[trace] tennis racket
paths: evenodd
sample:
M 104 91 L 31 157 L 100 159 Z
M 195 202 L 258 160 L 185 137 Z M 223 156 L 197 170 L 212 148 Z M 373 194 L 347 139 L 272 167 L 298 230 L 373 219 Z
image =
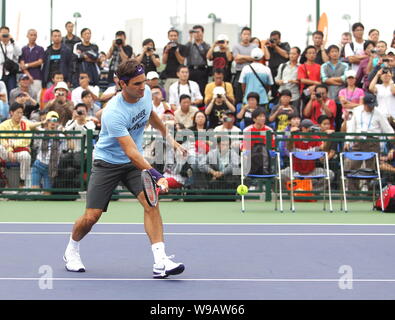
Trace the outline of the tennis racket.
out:
M 150 207 L 156 207 L 158 203 L 159 199 L 159 192 L 164 189 L 162 186 L 158 186 L 158 185 L 151 174 L 148 170 L 143 170 L 141 174 L 141 177 L 144 194 L 147 201 Z

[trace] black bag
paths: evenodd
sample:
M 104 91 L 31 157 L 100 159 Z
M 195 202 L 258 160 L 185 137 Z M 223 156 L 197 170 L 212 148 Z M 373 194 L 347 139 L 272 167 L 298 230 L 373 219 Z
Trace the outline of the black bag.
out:
M 253 147 L 251 151 L 251 169 L 249 173 L 249 174 L 254 175 L 271 175 L 273 172 L 272 163 L 270 154 L 265 145 L 266 144 L 260 143 L 256 143 Z
M 19 64 L 8 58 L 4 50 L 2 45 L 0 45 L 2 52 L 4 56 L 4 61 L 3 68 L 9 72 L 10 74 L 15 75 L 19 72 Z
M 356 177 L 373 176 L 377 176 L 377 171 L 373 170 L 375 169 L 365 168 L 360 168 L 358 169 L 349 171 L 345 171 L 347 175 L 355 176 Z

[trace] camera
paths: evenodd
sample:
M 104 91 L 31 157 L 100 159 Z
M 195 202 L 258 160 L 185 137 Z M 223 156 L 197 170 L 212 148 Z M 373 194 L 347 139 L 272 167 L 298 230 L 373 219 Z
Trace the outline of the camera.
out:
M 391 71 L 390 68 L 386 67 L 385 67 L 383 69 L 383 74 L 391 73 L 389 72 Z
M 167 44 L 172 48 L 174 48 L 178 46 L 178 43 L 174 41 L 172 41 Z
M 154 48 L 150 47 L 148 48 L 147 49 L 148 52 L 153 52 L 154 50 Z
M 2 37 L 5 38 L 9 38 L 10 35 L 8 34 L 3 34 Z
M 269 42 L 272 44 L 276 43 L 276 40 L 274 39 L 269 39 Z
M 318 126 L 312 126 L 311 128 L 311 132 L 321 132 L 321 128 Z
M 65 93 L 63 92 L 57 92 L 56 94 L 57 98 L 59 96 L 65 96 Z
M 222 98 L 223 96 L 221 94 L 217 94 L 217 98 Z
M 388 59 L 383 59 L 382 62 L 384 63 L 388 63 L 391 61 Z
M 322 98 L 322 94 L 320 93 L 316 93 L 316 97 L 317 99 L 321 99 Z
M 94 60 L 98 59 L 98 55 L 95 51 L 91 50 L 86 51 L 85 53 L 90 59 Z
M 375 49 L 371 50 L 371 52 L 372 54 L 376 54 L 377 52 L 377 50 L 373 50 Z
M 77 114 L 80 116 L 84 115 L 84 112 L 79 110 L 78 112 L 77 110 Z
M 123 40 L 119 38 L 115 40 L 116 45 L 118 45 L 119 46 L 123 44 Z
M 225 44 L 225 41 L 223 40 L 219 41 L 217 41 L 217 44 Z

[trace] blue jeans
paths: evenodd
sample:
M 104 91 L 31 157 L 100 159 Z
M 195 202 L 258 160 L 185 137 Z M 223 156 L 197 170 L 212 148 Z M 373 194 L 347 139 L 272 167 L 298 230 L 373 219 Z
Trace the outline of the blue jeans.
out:
M 43 180 L 42 188 L 46 189 L 50 189 L 52 188 L 52 184 L 51 179 L 49 176 L 49 167 L 38 160 L 36 160 L 33 165 L 32 168 L 32 186 L 34 187 L 41 186 L 41 181 Z

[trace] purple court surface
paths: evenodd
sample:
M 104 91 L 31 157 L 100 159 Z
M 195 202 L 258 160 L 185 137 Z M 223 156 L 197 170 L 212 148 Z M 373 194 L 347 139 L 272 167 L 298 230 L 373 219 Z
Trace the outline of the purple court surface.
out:
M 163 280 L 151 279 L 153 259 L 148 239 L 141 224 L 97 224 L 94 229 L 81 243 L 81 256 L 87 269 L 86 273 L 70 273 L 66 271 L 62 257 L 73 225 L 67 224 L 0 223 L 0 300 L 14 299 L 86 300 L 212 300 L 335 299 L 339 300 L 358 299 L 395 299 L 395 225 L 234 225 L 174 224 L 165 225 L 165 235 L 168 254 L 176 254 L 175 260 L 185 263 L 186 269 L 183 274 Z

